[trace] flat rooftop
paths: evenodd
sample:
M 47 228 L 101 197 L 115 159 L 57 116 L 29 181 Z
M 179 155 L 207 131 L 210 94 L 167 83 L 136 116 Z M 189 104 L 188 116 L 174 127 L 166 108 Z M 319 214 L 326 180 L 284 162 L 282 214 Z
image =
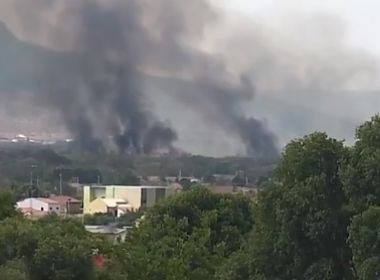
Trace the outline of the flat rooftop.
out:
M 100 188 L 100 189 L 109 187 L 112 188 L 110 187 L 124 188 L 122 187 L 129 188 L 135 188 L 152 189 L 166 189 L 171 187 L 169 186 L 138 186 L 120 185 L 85 185 L 88 186 L 91 188 Z

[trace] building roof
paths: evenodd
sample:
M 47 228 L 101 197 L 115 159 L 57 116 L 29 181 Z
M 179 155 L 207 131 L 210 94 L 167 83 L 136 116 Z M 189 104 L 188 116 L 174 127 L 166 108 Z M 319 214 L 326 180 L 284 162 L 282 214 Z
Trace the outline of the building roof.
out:
M 38 197 L 33 197 L 29 198 L 25 198 L 24 200 L 17 202 L 17 204 L 22 203 L 20 202 L 31 200 L 31 199 L 34 200 L 39 200 L 39 201 L 51 204 L 58 204 L 57 202 L 53 200 L 48 198 Z
M 107 206 L 108 207 L 115 207 L 119 205 L 119 204 L 123 204 L 124 205 L 128 203 L 123 199 L 117 198 L 100 198 Z
M 36 199 L 46 203 L 53 204 L 57 204 L 58 202 L 49 198 L 44 198 L 38 197 L 40 198 L 34 198 Z
M 166 185 L 154 186 L 140 185 L 140 186 L 122 185 L 89 185 L 84 187 L 97 188 L 98 188 L 102 189 L 114 187 L 121 188 L 125 187 L 126 188 L 130 188 L 153 189 L 165 189 L 170 187 Z
M 49 199 L 59 203 L 60 204 L 65 204 L 69 202 L 72 203 L 80 203 L 80 201 L 79 200 L 69 196 L 51 196 Z

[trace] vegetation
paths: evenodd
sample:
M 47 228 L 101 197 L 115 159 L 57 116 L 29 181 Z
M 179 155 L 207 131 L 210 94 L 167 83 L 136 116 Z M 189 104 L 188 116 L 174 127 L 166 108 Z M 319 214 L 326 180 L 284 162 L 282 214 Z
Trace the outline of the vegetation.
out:
M 105 225 L 114 224 L 119 227 L 129 226 L 133 226 L 137 220 L 141 218 L 144 214 L 144 209 L 139 209 L 141 210 L 128 212 L 123 215 L 120 217 L 116 218 L 110 213 L 111 214 L 98 213 L 91 215 L 89 214 L 84 216 L 84 223 L 87 225 Z
M 342 279 L 372 280 L 380 278 L 380 180 L 380 117 L 376 116 L 357 129 L 357 141 L 353 147 L 345 147 L 343 143 L 318 132 L 293 141 L 286 146 L 273 176 L 254 199 L 238 194 L 214 194 L 204 188 L 196 187 L 162 201 L 146 212 L 140 224 L 129 232 L 124 243 L 112 244 L 88 233 L 78 221 L 51 217 L 36 221 L 25 220 L 13 210 L 14 198 L 10 193 L 0 192 L 0 274 L 10 280 L 66 280 L 83 279 L 87 280 L 164 279 L 258 280 L 287 279 L 335 280 Z M 94 251 L 105 257 L 105 265 L 98 267 L 94 261 Z
M 8 144 L 0 143 L 0 188 L 13 188 L 18 198 L 41 195 L 47 195 L 51 193 L 59 193 L 60 179 L 62 178 L 64 194 L 75 196 L 76 190 L 70 187 L 71 183 L 92 184 L 100 183 L 111 184 L 141 185 L 140 177 L 153 176 L 161 177 L 164 181 L 165 176 L 178 176 L 180 170 L 183 177 L 192 176 L 199 178 L 211 178 L 213 174 L 228 174 L 232 175 L 241 170 L 248 176 L 250 182 L 255 182 L 271 173 L 275 162 L 258 161 L 251 158 L 213 158 L 187 155 L 177 156 L 166 155 L 160 156 L 134 155 L 94 154 L 77 154 L 69 147 L 63 149 L 60 145 L 44 146 L 21 144 Z

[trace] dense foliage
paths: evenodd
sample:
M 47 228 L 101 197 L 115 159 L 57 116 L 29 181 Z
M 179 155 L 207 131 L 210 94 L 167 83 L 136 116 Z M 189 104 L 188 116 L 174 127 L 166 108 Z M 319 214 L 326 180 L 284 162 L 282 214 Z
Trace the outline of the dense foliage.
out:
M 0 143 L 0 189 L 12 186 L 18 198 L 42 195 L 59 192 L 60 177 L 63 181 L 63 194 L 75 196 L 76 190 L 69 187 L 73 183 L 89 184 L 94 183 L 137 185 L 142 184 L 140 177 L 156 176 L 160 178 L 177 176 L 181 172 L 182 176 L 194 176 L 198 178 L 208 178 L 215 174 L 227 174 L 232 175 L 241 170 L 248 176 L 250 182 L 255 182 L 267 177 L 272 171 L 274 166 L 274 161 L 266 162 L 262 160 L 258 161 L 251 158 L 230 157 L 226 158 L 214 158 L 199 156 L 184 155 L 178 156 L 165 155 L 159 156 L 115 154 L 78 154 L 69 149 L 63 149 L 58 144 L 50 146 L 31 145 L 19 143 Z
M 329 137 L 323 133 L 315 133 L 293 141 L 287 145 L 273 177 L 254 198 L 238 194 L 215 194 L 199 186 L 173 196 L 148 209 L 138 226 L 129 231 L 125 242 L 114 244 L 87 233 L 78 221 L 53 217 L 32 221 L 23 218 L 13 209 L 14 197 L 8 192 L 0 193 L 0 275 L 10 280 L 72 280 L 76 279 L 93 280 L 173 280 L 177 279 L 246 280 L 282 279 L 329 280 L 348 279 L 371 280 L 380 278 L 380 117 L 376 116 L 358 128 L 356 144 L 346 148 L 342 142 Z M 105 259 L 105 265 L 100 267 L 95 266 L 93 252 L 99 252 Z M 94 223 L 103 223 L 104 217 L 92 217 Z M 125 217 L 127 223 L 137 217 Z
M 251 207 L 251 202 L 248 198 L 237 195 L 221 195 L 213 194 L 206 190 L 199 188 L 177 197 L 173 197 L 149 211 L 140 227 L 131 233 L 123 247 L 130 252 L 125 267 L 132 279 L 212 279 L 231 254 L 239 249 L 243 241 L 253 226 L 253 215 Z

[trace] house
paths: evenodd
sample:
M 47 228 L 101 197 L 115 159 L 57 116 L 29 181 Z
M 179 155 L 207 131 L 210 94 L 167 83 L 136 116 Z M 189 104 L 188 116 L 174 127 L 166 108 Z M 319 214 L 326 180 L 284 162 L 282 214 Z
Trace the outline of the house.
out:
M 86 214 L 106 213 L 110 213 L 114 216 L 117 217 L 121 216 L 125 212 L 134 210 L 132 209 L 134 208 L 123 199 L 117 198 L 97 198 L 89 203 L 88 208 Z
M 62 196 L 50 196 L 49 200 L 50 199 L 55 201 L 60 205 L 61 213 L 68 214 L 77 214 L 81 213 L 82 202 L 81 201 L 69 196 L 65 196 L 61 195 Z
M 176 192 L 176 188 L 169 186 L 136 186 L 114 185 L 94 185 L 90 186 L 83 186 L 83 210 L 84 214 L 88 214 L 93 212 L 90 208 L 90 203 L 98 198 L 109 199 L 123 199 L 125 203 L 130 205 L 133 210 L 137 210 L 143 207 L 150 207 L 154 205 L 158 200 L 165 198 L 172 194 Z
M 41 217 L 50 214 L 60 214 L 61 212 L 61 208 L 59 203 L 53 200 L 46 198 L 27 198 L 23 200 L 18 202 L 17 201 L 16 208 L 27 216 L 36 217 Z

